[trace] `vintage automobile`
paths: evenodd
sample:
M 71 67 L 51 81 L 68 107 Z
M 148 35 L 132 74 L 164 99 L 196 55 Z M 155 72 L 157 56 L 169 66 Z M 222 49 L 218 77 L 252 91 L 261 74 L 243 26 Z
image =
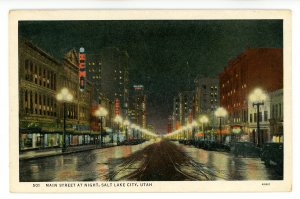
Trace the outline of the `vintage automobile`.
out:
M 235 156 L 250 157 L 260 157 L 261 151 L 261 149 L 257 147 L 254 143 L 250 142 L 234 142 L 231 147 L 231 151 Z
M 271 143 L 265 143 L 262 149 L 261 158 L 261 159 L 267 167 L 274 167 L 278 173 L 283 173 L 283 167 L 284 157 L 283 159 L 284 150 L 283 143 L 275 143 L 269 142 Z

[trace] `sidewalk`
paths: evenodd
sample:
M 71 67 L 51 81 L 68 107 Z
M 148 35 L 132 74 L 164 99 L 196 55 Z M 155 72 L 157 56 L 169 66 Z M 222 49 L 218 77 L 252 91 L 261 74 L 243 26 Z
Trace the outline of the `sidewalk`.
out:
M 33 151 L 20 152 L 19 155 L 19 160 L 28 160 L 42 158 L 48 157 L 61 155 L 64 154 L 68 154 L 85 151 L 90 150 L 105 148 L 116 146 L 116 143 L 112 144 L 110 143 L 108 143 L 101 147 L 98 145 L 89 145 L 73 146 L 69 146 L 66 150 L 66 152 L 62 153 L 62 149 L 60 148 L 54 148 L 44 149 Z

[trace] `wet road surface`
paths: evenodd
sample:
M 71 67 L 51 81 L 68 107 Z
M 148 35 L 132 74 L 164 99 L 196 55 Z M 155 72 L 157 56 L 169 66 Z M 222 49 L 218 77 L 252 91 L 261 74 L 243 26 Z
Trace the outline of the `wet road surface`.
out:
M 77 153 L 46 158 L 31 160 L 20 161 L 20 181 L 26 182 L 47 181 L 118 181 L 122 180 L 155 181 L 214 180 L 279 180 L 283 178 L 271 169 L 266 168 L 259 158 L 247 158 L 235 157 L 229 153 L 223 152 L 207 151 L 190 146 L 181 145 L 175 142 L 171 142 L 163 140 L 159 141 L 149 141 L 142 144 L 130 146 L 120 146 Z

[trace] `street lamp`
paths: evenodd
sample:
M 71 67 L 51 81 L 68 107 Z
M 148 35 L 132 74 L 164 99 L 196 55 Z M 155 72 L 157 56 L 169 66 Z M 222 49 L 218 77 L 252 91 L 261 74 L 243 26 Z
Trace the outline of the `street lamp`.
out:
M 124 124 L 125 128 L 125 133 L 126 141 L 128 141 L 128 128 L 130 124 L 130 122 L 126 119 L 123 124 Z
M 68 102 L 72 102 L 73 98 L 73 96 L 69 91 L 67 88 L 62 88 L 60 92 L 56 95 L 56 99 L 59 101 L 63 102 L 63 116 L 64 120 L 63 125 L 63 141 L 62 152 L 65 152 L 66 150 L 66 142 L 65 138 L 66 134 L 66 103 Z
M 221 122 L 222 118 L 224 118 L 227 114 L 227 112 L 225 108 L 221 107 L 220 107 L 215 111 L 215 115 L 218 119 L 219 117 L 219 123 L 220 139 L 220 143 L 224 142 L 223 141 L 222 132 L 222 120 Z
M 106 109 L 102 107 L 100 107 L 96 110 L 95 115 L 97 117 L 99 117 L 101 126 L 100 129 L 100 143 L 102 147 L 103 141 L 103 134 L 102 136 L 103 132 L 103 118 L 105 118 L 106 117 L 108 113 Z
M 141 129 L 139 126 L 136 126 L 136 135 L 137 141 L 139 138 L 139 136 Z
M 134 140 L 135 138 L 135 129 L 138 127 L 134 124 L 131 124 L 130 126 L 132 130 L 132 136 Z
M 121 124 L 123 120 L 121 116 L 117 115 L 114 120 L 117 124 L 118 125 L 117 140 L 117 144 L 119 144 L 119 136 L 120 124 Z
M 209 119 L 208 120 L 207 116 L 203 115 L 204 116 L 201 116 L 199 120 L 202 125 L 202 130 L 204 137 L 204 141 L 206 137 L 206 133 L 204 131 L 204 124 L 208 123 Z
M 192 121 L 192 125 L 191 123 L 192 127 L 192 139 L 194 142 L 195 138 L 195 132 L 196 128 L 198 125 L 196 121 Z
M 264 91 L 258 88 L 251 93 L 249 97 L 249 101 L 252 102 L 253 107 L 255 107 L 256 105 L 257 111 L 257 132 L 258 142 L 258 146 L 261 147 L 262 143 L 262 134 L 260 132 L 260 120 L 259 107 L 262 105 L 264 105 L 264 101 L 267 99 L 267 95 L 264 92 Z

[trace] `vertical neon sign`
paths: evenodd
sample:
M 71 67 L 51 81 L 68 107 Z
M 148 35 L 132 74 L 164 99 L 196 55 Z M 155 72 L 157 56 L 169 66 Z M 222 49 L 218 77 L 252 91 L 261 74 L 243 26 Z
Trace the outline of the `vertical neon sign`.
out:
M 119 115 L 120 114 L 119 109 L 119 101 L 117 97 L 115 100 L 115 115 Z
M 85 88 L 85 80 L 86 76 L 85 63 L 86 57 L 85 50 L 82 46 L 79 51 L 79 83 L 80 89 L 82 92 Z

